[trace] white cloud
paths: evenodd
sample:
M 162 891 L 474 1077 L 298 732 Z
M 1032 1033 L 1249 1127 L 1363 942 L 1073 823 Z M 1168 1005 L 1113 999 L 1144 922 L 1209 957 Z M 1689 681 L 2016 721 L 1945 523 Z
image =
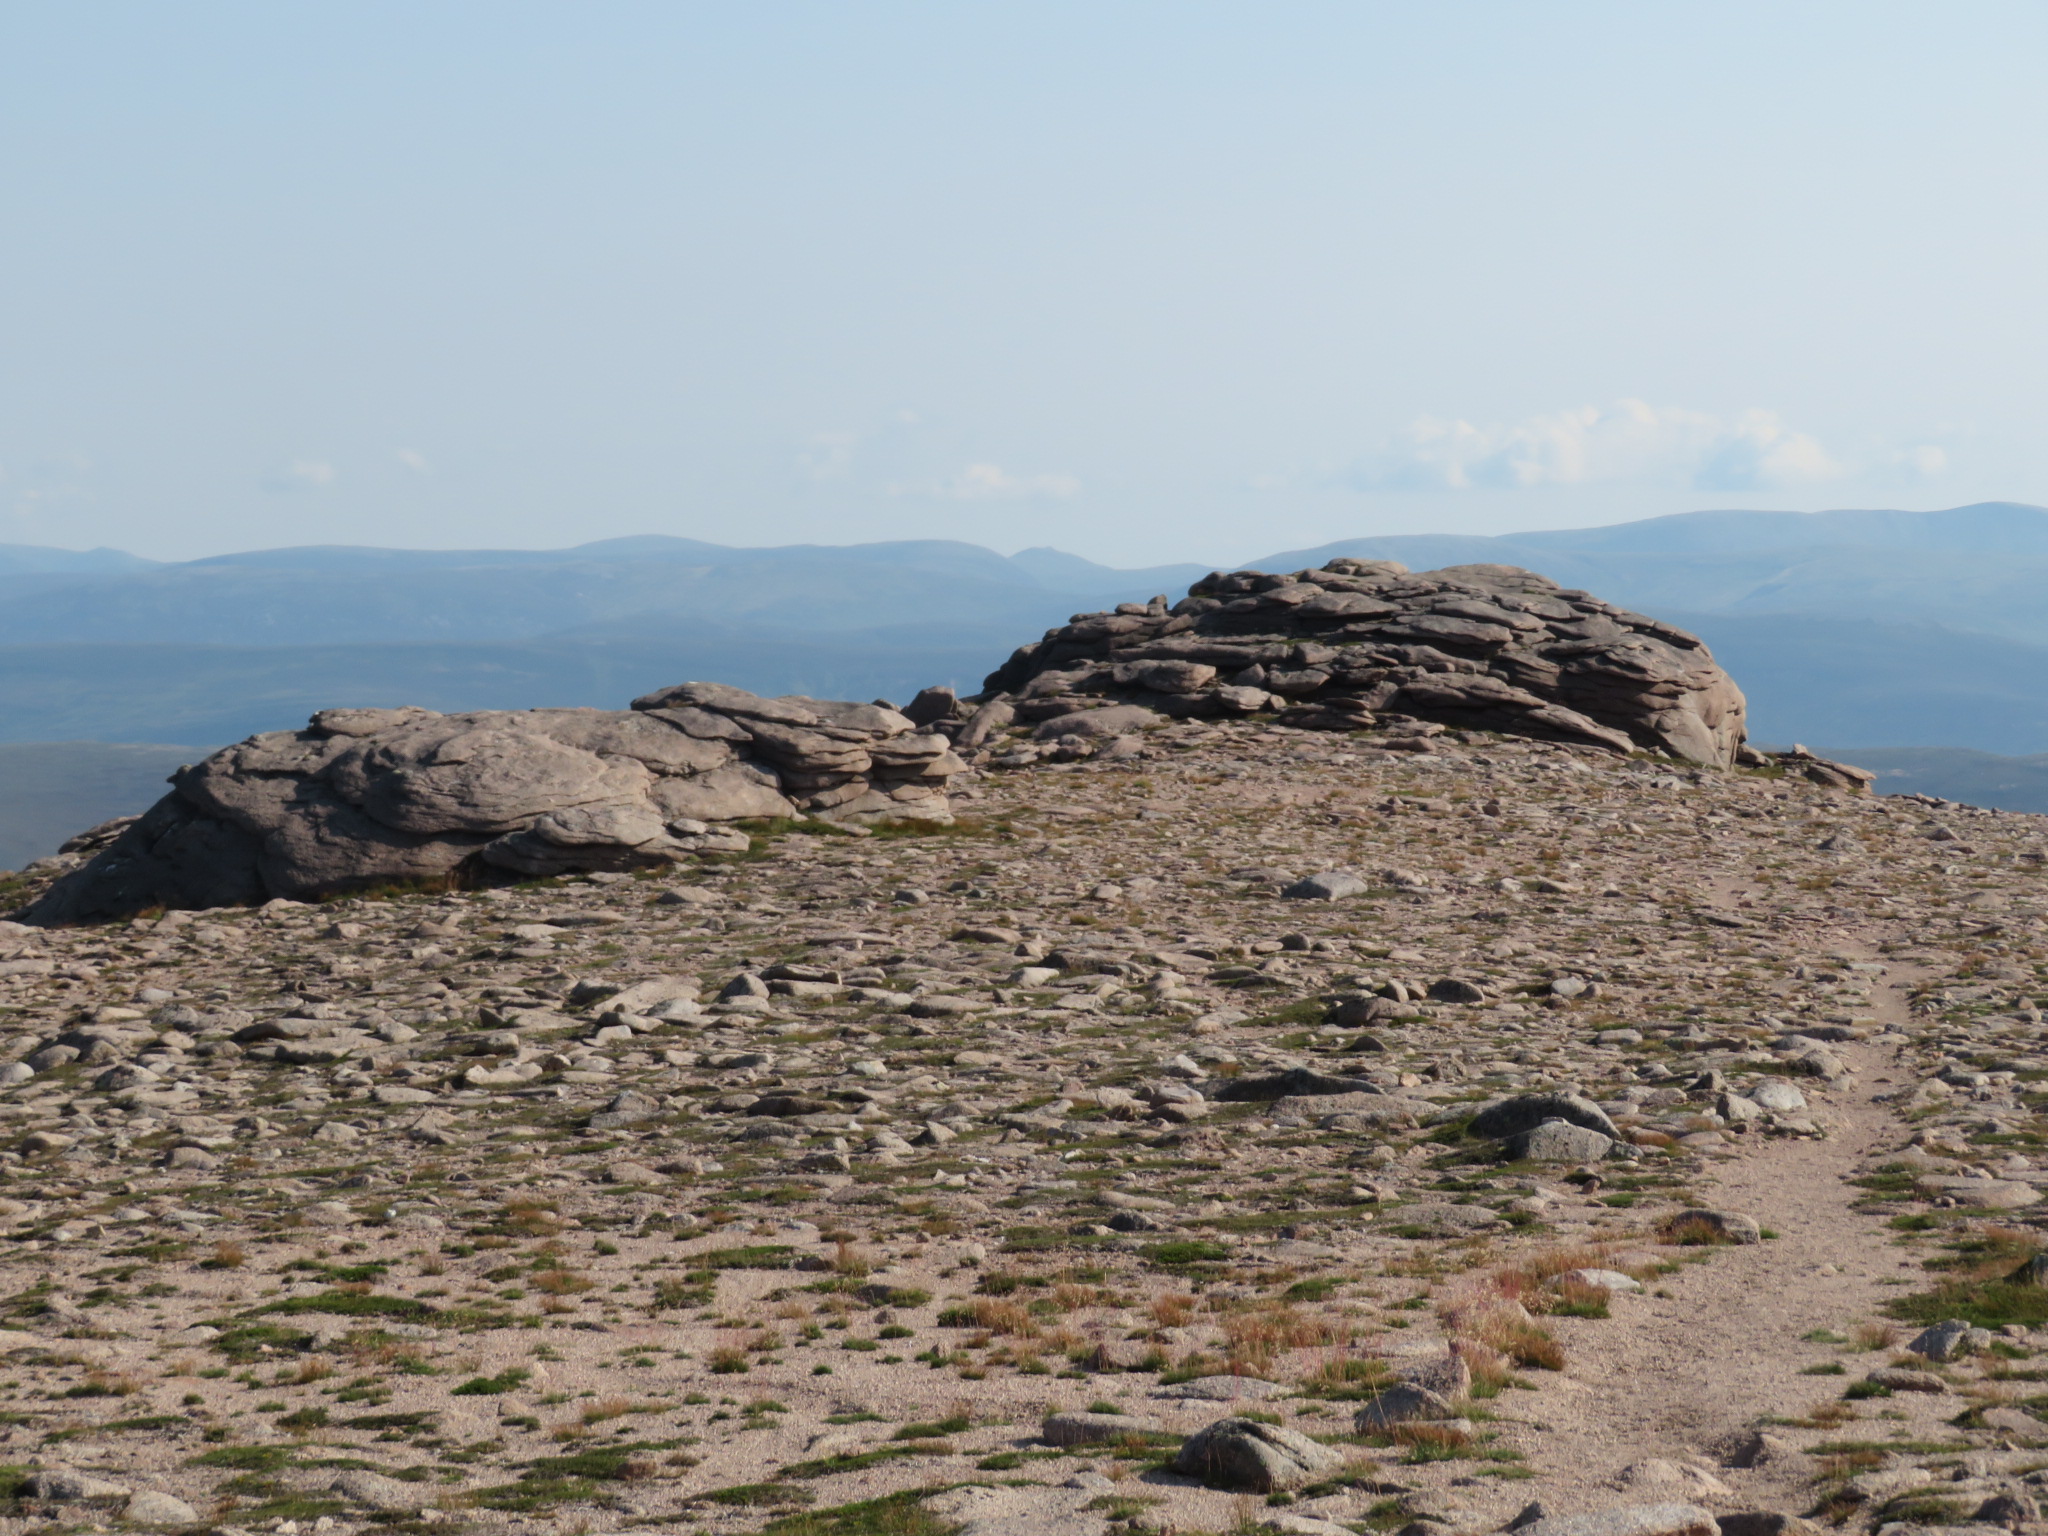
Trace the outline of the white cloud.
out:
M 322 491 L 332 488 L 338 479 L 338 469 L 330 462 L 306 459 L 295 459 L 265 476 L 264 487 L 274 492 Z
M 1352 482 L 1363 489 L 1436 489 L 1509 488 L 1619 481 L 1678 481 L 1699 489 L 1728 491 L 1769 489 L 1837 478 L 1848 471 L 1814 438 L 1788 428 L 1774 413 L 1756 408 L 1730 417 L 1624 399 L 1608 407 L 1584 406 L 1505 425 L 1477 426 L 1468 421 L 1422 418 L 1384 443 L 1355 468 Z
M 1946 450 L 1934 444 L 1918 444 L 1903 450 L 1898 457 L 1899 468 L 1907 474 L 1916 477 L 1932 477 L 1940 474 L 1948 468 L 1949 460 Z
M 396 459 L 402 466 L 415 473 L 425 475 L 432 473 L 432 465 L 424 454 L 412 448 L 400 448 L 394 451 Z
M 1010 500 L 1066 500 L 1078 495 L 1082 485 L 1077 477 L 1064 473 L 1017 475 L 989 462 L 970 463 L 956 474 L 935 482 L 890 484 L 889 494 L 961 501 Z
M 810 480 L 823 482 L 848 479 L 852 472 L 855 451 L 860 441 L 859 435 L 849 431 L 831 431 L 814 434 L 799 453 L 799 466 Z

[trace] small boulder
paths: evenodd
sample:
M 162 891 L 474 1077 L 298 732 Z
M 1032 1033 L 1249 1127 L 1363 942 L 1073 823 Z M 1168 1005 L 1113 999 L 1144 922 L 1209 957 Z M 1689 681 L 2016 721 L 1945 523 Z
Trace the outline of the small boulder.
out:
M 1200 1479 L 1208 1487 L 1268 1494 L 1300 1487 L 1341 1469 L 1345 1456 L 1291 1429 L 1233 1417 L 1216 1421 L 1186 1439 L 1172 1465 L 1173 1471 Z
M 1370 889 L 1370 883 L 1351 870 L 1333 869 L 1310 876 L 1286 886 L 1280 893 L 1283 898 L 1301 900 L 1336 900 L 1360 894 Z
M 1494 1139 L 1503 1139 L 1534 1128 L 1548 1121 L 1560 1120 L 1595 1131 L 1614 1140 L 1621 1140 L 1621 1133 L 1612 1120 L 1597 1104 L 1574 1093 L 1540 1093 L 1499 1100 L 1484 1106 L 1473 1117 L 1470 1127 L 1474 1135 Z
M 1176 1400 L 1211 1401 L 1257 1400 L 1271 1397 L 1285 1389 L 1280 1384 L 1252 1377 L 1232 1375 L 1217 1375 L 1197 1378 L 1161 1388 L 1153 1394 L 1157 1398 Z
M 1431 1000 L 1446 1003 L 1468 1005 L 1481 1003 L 1487 1001 L 1487 994 L 1478 984 L 1461 978 L 1445 977 L 1432 982 L 1427 989 Z
M 122 1511 L 125 1519 L 135 1524 L 184 1526 L 196 1524 L 199 1519 L 197 1510 L 186 1502 L 169 1494 L 152 1490 L 143 1490 L 132 1494 Z
M 1906 1344 L 1906 1351 L 1936 1362 L 1946 1362 L 1972 1353 L 1986 1346 L 1994 1336 L 1987 1330 L 1977 1328 L 1960 1319 L 1949 1319 L 1929 1327 Z
M 1762 1241 L 1762 1227 L 1755 1217 L 1741 1213 L 1686 1208 L 1667 1221 L 1667 1229 L 1678 1235 L 1698 1234 L 1735 1245 L 1749 1245 Z
M 1720 1536 L 1720 1528 L 1713 1514 L 1704 1508 L 1682 1502 L 1620 1506 L 1591 1513 L 1546 1518 L 1520 1528 L 1517 1536 Z
M 1772 1113 L 1794 1113 L 1807 1109 L 1807 1099 L 1798 1088 L 1783 1078 L 1769 1077 L 1756 1085 L 1747 1096 L 1761 1108 Z
M 1387 1389 L 1359 1409 L 1354 1418 L 1354 1427 L 1360 1434 L 1385 1431 L 1396 1425 L 1416 1421 L 1441 1421 L 1456 1417 L 1454 1408 L 1446 1398 L 1423 1386 L 1405 1383 Z
M 130 1497 L 131 1491 L 126 1485 L 114 1482 L 73 1469 L 61 1468 L 45 1468 L 29 1475 L 25 1485 L 31 1497 L 54 1502 L 73 1502 Z
M 1642 1288 L 1640 1282 L 1623 1272 L 1601 1268 L 1579 1268 L 1556 1276 L 1558 1282 L 1571 1281 L 1616 1292 L 1639 1292 Z
M 1502 1143 L 1505 1156 L 1513 1160 L 1574 1163 L 1594 1162 L 1607 1157 L 1615 1144 L 1613 1139 L 1597 1131 L 1561 1120 L 1553 1120 L 1508 1138 Z
M 432 1501 L 432 1490 L 425 1485 L 409 1483 L 364 1469 L 353 1469 L 340 1472 L 329 1485 L 330 1491 L 338 1493 L 352 1504 L 386 1513 L 415 1513 Z

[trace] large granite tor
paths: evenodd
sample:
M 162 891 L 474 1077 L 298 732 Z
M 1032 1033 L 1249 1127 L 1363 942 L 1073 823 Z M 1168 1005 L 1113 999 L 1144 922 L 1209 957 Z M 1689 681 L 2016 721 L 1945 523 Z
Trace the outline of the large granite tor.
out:
M 1252 571 L 1211 574 L 1169 609 L 1164 598 L 1076 619 L 1019 650 L 986 681 L 982 702 L 1053 732 L 1063 702 L 1082 709 L 1118 701 L 1175 716 L 1228 716 L 1278 710 L 1280 724 L 1325 729 L 1369 727 L 1389 712 L 1446 724 L 1585 743 L 1620 752 L 1646 750 L 1696 764 L 1726 767 L 1745 761 L 1744 695 L 1695 636 L 1515 567 L 1478 563 L 1413 574 L 1395 562 L 1343 558 L 1286 576 Z
M 301 731 L 260 734 L 172 775 L 173 790 L 23 914 L 32 923 L 57 924 L 110 918 L 154 907 L 207 908 L 449 876 L 470 868 L 512 877 L 640 868 L 748 846 L 745 836 L 717 822 L 802 815 L 842 821 L 950 820 L 946 781 L 963 767 L 943 735 L 924 734 L 904 715 L 876 705 L 759 696 L 718 684 L 687 683 L 635 700 L 631 710 L 552 709 L 443 715 L 419 708 L 323 710 Z

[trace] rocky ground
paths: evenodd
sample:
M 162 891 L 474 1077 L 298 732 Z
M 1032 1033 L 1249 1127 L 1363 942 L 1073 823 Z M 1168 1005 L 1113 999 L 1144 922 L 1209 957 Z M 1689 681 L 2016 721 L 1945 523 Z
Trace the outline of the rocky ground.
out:
M 867 1532 L 1499 1530 L 1538 1502 L 1543 1536 L 1773 1535 L 1795 1516 L 1868 1528 L 2028 1523 L 2048 1461 L 2048 1289 L 2028 1262 L 2040 1247 L 2044 824 L 2035 817 L 1844 793 L 1770 770 L 1724 772 L 1484 735 L 1295 732 L 1249 722 L 1175 724 L 1064 764 L 994 739 L 953 789 L 954 825 L 867 830 L 769 824 L 750 849 L 661 872 L 165 915 L 63 930 L 0 925 L 0 1458 L 5 1531 L 133 1523 L 272 1530 Z

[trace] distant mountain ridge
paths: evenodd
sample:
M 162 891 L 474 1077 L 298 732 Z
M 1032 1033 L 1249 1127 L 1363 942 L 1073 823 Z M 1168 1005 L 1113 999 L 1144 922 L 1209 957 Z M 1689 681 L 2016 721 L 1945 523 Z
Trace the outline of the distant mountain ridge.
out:
M 902 698 L 933 680 L 972 688 L 1016 646 L 1080 612 L 1182 591 L 1212 567 L 1188 562 L 1124 571 L 1046 547 L 1006 556 L 964 541 L 918 540 L 755 549 L 650 534 L 552 550 L 396 550 L 331 545 L 251 551 L 186 562 L 151 562 L 125 553 L 0 546 L 0 740 L 216 741 L 290 724 L 320 705 L 420 703 L 443 709 L 556 703 L 606 706 L 684 676 L 723 678 L 760 691 Z M 1942 511 L 1696 512 L 1605 527 L 1496 536 L 1404 535 L 1348 540 L 1239 563 L 1275 571 L 1320 564 L 1337 555 L 1398 559 L 1417 569 L 1473 562 L 1517 564 L 1700 632 L 1749 695 L 1754 732 L 1767 740 L 1854 741 L 2025 754 L 2048 750 L 2048 509 L 1986 502 Z
M 754 625 L 782 634 L 866 628 L 887 623 L 987 624 L 1012 635 L 1063 621 L 1074 608 L 1184 586 L 1207 570 L 1198 564 L 1122 572 L 1048 549 L 1008 558 L 964 541 L 929 541 L 744 549 L 658 536 L 606 540 L 563 550 L 416 551 L 330 545 L 254 551 L 166 565 L 96 558 L 83 567 L 17 555 L 0 558 L 0 643 L 269 644 L 502 643 L 572 635 L 615 636 L 672 629 L 675 622 Z

